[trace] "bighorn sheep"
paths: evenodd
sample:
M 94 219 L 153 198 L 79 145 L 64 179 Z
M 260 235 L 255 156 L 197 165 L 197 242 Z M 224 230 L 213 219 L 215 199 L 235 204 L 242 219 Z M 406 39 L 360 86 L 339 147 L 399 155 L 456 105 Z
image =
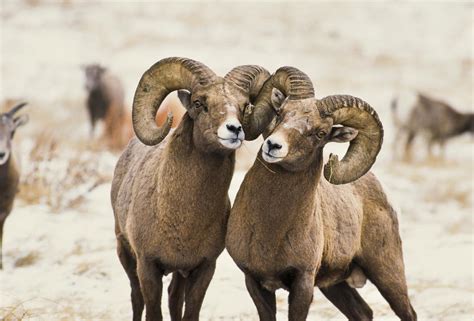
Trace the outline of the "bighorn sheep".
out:
M 282 67 L 265 83 L 252 112 L 271 114 L 272 105 L 280 113 L 270 124 L 261 152 L 253 166 L 246 175 L 237 195 L 229 218 L 226 242 L 228 252 L 245 275 L 247 288 L 257 308 L 261 321 L 276 320 L 275 289 L 282 288 L 289 290 L 289 321 L 306 320 L 313 294 L 313 287 L 317 286 L 330 301 L 351 320 L 372 320 L 372 311 L 352 286 L 362 286 L 367 278 L 373 282 L 398 316 L 404 320 L 415 320 L 416 316 L 408 297 L 397 217 L 374 174 L 368 173 L 382 145 L 383 129 L 376 113 L 366 102 L 352 96 L 334 95 L 319 100 L 314 98 L 314 91 L 310 79 L 296 68 Z M 329 142 L 349 142 L 350 146 L 342 161 L 332 154 L 324 168 L 325 180 L 321 178 L 324 145 Z M 269 121 L 262 122 L 254 121 L 247 125 L 261 132 Z
M 19 174 L 18 167 L 13 156 L 12 149 L 12 140 L 17 128 L 27 123 L 28 119 L 27 115 L 23 115 L 15 117 L 15 114 L 27 104 L 25 103 L 21 103 L 12 108 L 10 111 L 0 114 L 0 269 L 3 268 L 2 246 L 3 236 L 3 230 L 5 221 L 12 209 L 19 182 Z
M 85 87 L 88 93 L 87 100 L 87 106 L 89 114 L 91 126 L 91 137 L 94 133 L 97 121 L 103 121 L 105 126 L 103 135 L 109 147 L 116 149 L 122 148 L 129 140 L 132 136 L 131 126 L 127 124 L 130 122 L 130 116 L 125 106 L 124 97 L 124 90 L 120 79 L 104 67 L 97 64 L 91 64 L 82 67 L 85 73 Z
M 405 160 L 411 160 L 411 148 L 415 137 L 419 134 L 424 134 L 428 141 L 428 152 L 431 157 L 433 154 L 433 146 L 438 143 L 442 151 L 447 140 L 467 132 L 474 133 L 474 113 L 463 113 L 459 112 L 446 103 L 429 97 L 423 94 L 419 93 L 417 99 L 406 121 L 402 121 L 397 114 L 397 99 L 392 99 L 392 115 L 394 123 L 397 128 L 397 132 L 394 144 L 394 154 L 404 134 L 406 135 L 405 150 Z
M 184 58 L 166 58 L 156 63 L 142 76 L 135 94 L 133 106 L 133 123 L 135 132 L 142 145 L 136 138 L 131 141 L 118 162 L 113 179 L 111 195 L 115 218 L 118 256 L 130 280 L 133 320 L 140 320 L 145 303 L 147 321 L 162 320 L 161 306 L 162 276 L 169 273 L 174 273 L 169 289 L 169 307 L 172 320 L 181 320 L 184 300 L 185 308 L 183 320 L 198 320 L 203 299 L 214 272 L 217 258 L 224 248 L 227 219 L 230 209 L 228 190 L 233 173 L 235 150 L 241 146 L 244 136 L 240 120 L 242 111 L 258 93 L 265 80 L 270 76 L 266 70 L 257 66 L 237 66 L 223 78 L 216 75 L 206 66 L 196 61 Z M 177 129 L 164 141 L 170 129 L 173 117 L 170 113 L 164 126 L 158 127 L 155 122 L 156 112 L 166 95 L 178 89 L 179 97 L 187 111 Z

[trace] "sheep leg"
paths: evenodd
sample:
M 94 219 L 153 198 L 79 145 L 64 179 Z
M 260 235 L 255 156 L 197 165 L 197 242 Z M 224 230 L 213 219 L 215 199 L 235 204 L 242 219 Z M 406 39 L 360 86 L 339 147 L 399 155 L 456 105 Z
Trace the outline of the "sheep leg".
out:
M 326 288 L 320 288 L 321 291 L 327 299 L 337 307 L 349 320 L 354 321 L 359 321 L 373 320 L 373 313 L 371 309 L 355 289 L 350 287 L 345 281 L 340 283 Z
M 168 288 L 169 300 L 169 304 L 170 316 L 172 321 L 182 321 L 182 315 L 183 305 L 185 296 L 185 282 L 186 280 L 180 273 L 176 272 L 173 275 L 172 280 Z
M 360 265 L 369 279 L 378 289 L 382 295 L 387 301 L 392 309 L 401 320 L 406 321 L 413 321 L 417 320 L 417 316 L 409 300 L 406 280 L 405 276 L 403 258 L 400 238 L 398 234 L 390 236 L 387 232 L 387 237 L 383 243 L 378 242 L 378 246 L 366 247 L 368 249 L 364 255 L 364 259 Z M 384 247 L 379 245 L 384 243 Z
M 315 274 L 314 272 L 302 272 L 297 274 L 294 280 L 291 285 L 290 289 L 289 300 L 289 321 L 304 321 L 306 320 L 313 297 Z
M 415 136 L 415 132 L 411 131 L 409 131 L 407 135 L 405 146 L 405 161 L 411 161 L 412 159 L 412 146 Z
M 262 287 L 260 283 L 249 274 L 246 273 L 245 276 L 246 286 L 249 293 L 258 311 L 260 321 L 276 321 L 276 301 L 275 292 L 271 292 Z
M 142 257 L 138 257 L 137 268 L 138 276 L 146 308 L 146 321 L 161 321 L 163 320 L 161 308 L 162 289 L 163 285 L 162 282 L 163 272 L 159 268 L 155 260 Z
M 144 307 L 144 302 L 142 294 L 140 288 L 139 280 L 137 276 L 137 270 L 136 260 L 130 252 L 126 245 L 122 243 L 118 238 L 117 241 L 117 253 L 120 261 L 130 281 L 131 291 L 131 296 L 133 316 L 133 321 L 141 321 Z
M 3 268 L 3 230 L 6 217 L 6 214 L 3 218 L 4 214 L 0 214 L 0 251 L 0 270 L 4 269 Z
M 210 262 L 206 261 L 199 265 L 196 269 L 192 270 L 186 281 L 185 288 L 185 310 L 183 320 L 186 321 L 199 321 L 199 315 L 204 297 L 211 280 L 214 274 L 216 263 L 215 261 Z

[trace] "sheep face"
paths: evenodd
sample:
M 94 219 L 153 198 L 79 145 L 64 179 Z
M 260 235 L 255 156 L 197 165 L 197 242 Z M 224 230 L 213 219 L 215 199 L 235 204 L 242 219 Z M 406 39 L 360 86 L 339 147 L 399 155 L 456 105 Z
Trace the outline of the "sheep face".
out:
M 23 115 L 18 117 L 14 117 L 8 113 L 0 114 L 0 166 L 5 164 L 9 160 L 11 152 L 11 142 L 17 128 L 25 124 L 28 119 L 26 115 Z
M 100 85 L 100 80 L 103 74 L 106 70 L 105 68 L 97 64 L 92 64 L 88 65 L 82 66 L 83 71 L 84 69 L 85 77 L 85 88 L 89 91 L 97 90 Z
M 272 103 L 275 109 L 280 110 L 280 115 L 275 121 L 275 126 L 270 135 L 265 140 L 262 147 L 262 156 L 265 161 L 269 163 L 277 163 L 284 168 L 291 171 L 298 171 L 303 170 L 312 164 L 322 152 L 324 145 L 329 142 L 347 142 L 353 139 L 357 136 L 357 130 L 350 127 L 333 127 L 333 121 L 331 117 L 323 117 L 317 107 L 315 98 L 311 98 L 300 100 L 292 100 L 281 98 L 283 96 L 272 94 Z
M 241 116 L 239 111 L 244 109 L 245 100 L 245 96 L 232 87 L 226 85 L 221 81 L 205 87 L 196 88 L 192 93 L 181 90 L 178 93 L 179 98 L 193 120 L 193 136 L 194 144 L 200 149 L 209 152 L 219 152 L 223 153 L 234 150 L 240 147 L 245 137 L 240 120 Z

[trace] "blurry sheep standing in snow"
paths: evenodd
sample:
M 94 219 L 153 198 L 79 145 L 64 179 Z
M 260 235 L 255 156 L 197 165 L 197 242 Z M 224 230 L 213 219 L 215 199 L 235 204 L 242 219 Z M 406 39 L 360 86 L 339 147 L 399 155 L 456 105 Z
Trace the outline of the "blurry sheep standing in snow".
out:
M 396 98 L 392 100 L 391 106 L 392 110 L 392 116 L 394 123 L 397 128 L 397 133 L 394 142 L 393 151 L 396 156 L 397 148 L 404 138 L 404 159 L 409 162 L 412 158 L 411 152 L 413 143 L 416 136 L 422 134 L 426 137 L 429 157 L 433 157 L 433 148 L 435 144 L 439 144 L 442 154 L 443 154 L 446 141 L 467 132 L 474 134 L 474 112 L 463 113 L 458 111 L 445 102 L 432 98 L 418 92 L 417 99 L 410 111 L 408 118 L 404 121 L 401 120 L 397 112 L 398 106 Z
M 28 119 L 27 115 L 15 116 L 15 114 L 27 103 L 21 103 L 14 107 L 8 112 L 0 114 L 0 269 L 3 269 L 2 251 L 3 229 L 5 221 L 12 209 L 15 196 L 17 192 L 19 180 L 19 170 L 12 153 L 12 140 L 17 128 L 27 123 Z
M 91 136 L 94 135 L 96 125 L 98 121 L 103 121 L 105 126 L 103 136 L 108 146 L 113 149 L 119 149 L 125 146 L 125 145 L 132 136 L 131 118 L 125 107 L 124 98 L 124 89 L 120 80 L 106 68 L 98 64 L 90 64 L 81 67 L 85 73 L 85 87 L 88 93 L 87 102 L 87 107 L 89 114 L 91 126 Z

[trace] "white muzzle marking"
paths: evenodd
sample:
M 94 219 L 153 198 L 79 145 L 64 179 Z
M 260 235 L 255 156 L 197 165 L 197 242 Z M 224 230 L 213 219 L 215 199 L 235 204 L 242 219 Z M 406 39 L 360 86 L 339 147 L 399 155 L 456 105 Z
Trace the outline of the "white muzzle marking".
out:
M 281 161 L 287 156 L 288 152 L 288 145 L 285 138 L 280 134 L 274 134 L 269 137 L 264 141 L 262 149 L 262 156 L 265 161 L 269 163 L 276 163 Z
M 245 135 L 242 129 L 241 123 L 235 118 L 229 118 L 224 121 L 222 125 L 218 129 L 217 133 L 220 143 L 225 147 L 231 149 L 236 149 L 241 146 L 242 142 L 245 139 Z

